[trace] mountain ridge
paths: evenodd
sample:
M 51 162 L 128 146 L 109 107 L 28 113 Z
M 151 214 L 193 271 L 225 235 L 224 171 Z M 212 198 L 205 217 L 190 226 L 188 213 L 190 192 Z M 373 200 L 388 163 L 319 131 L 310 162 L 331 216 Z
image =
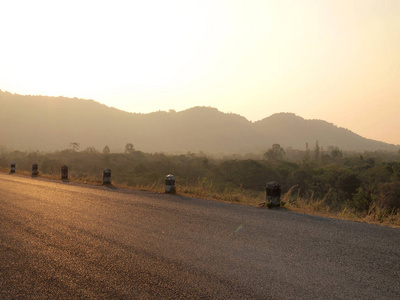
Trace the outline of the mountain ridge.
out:
M 224 113 L 215 108 L 199 106 L 177 112 L 173 110 L 152 112 L 147 114 L 126 112 L 94 101 L 76 98 L 21 95 L 0 91 L 0 144 L 12 149 L 53 151 L 67 149 L 72 141 L 81 143 L 81 150 L 91 146 L 101 151 L 106 144 L 115 152 L 123 151 L 126 143 L 133 143 L 136 149 L 149 152 L 185 153 L 189 151 L 211 153 L 253 153 L 265 151 L 276 143 L 285 148 L 305 149 L 306 142 L 312 145 L 318 140 L 321 147 L 336 146 L 344 150 L 355 151 L 397 150 L 398 146 L 361 137 L 349 130 L 321 120 L 307 120 L 292 113 L 277 113 L 258 121 L 253 122 L 238 114 Z

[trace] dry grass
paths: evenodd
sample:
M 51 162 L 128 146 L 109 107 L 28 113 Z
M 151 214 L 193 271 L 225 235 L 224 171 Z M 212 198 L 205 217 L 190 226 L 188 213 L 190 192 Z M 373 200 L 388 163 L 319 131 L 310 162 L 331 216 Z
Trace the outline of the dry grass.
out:
M 335 210 L 326 204 L 326 200 L 330 194 L 330 190 L 323 198 L 315 198 L 313 193 L 307 197 L 301 197 L 298 190 L 296 194 L 294 194 L 297 187 L 295 184 L 289 191 L 282 195 L 282 202 L 286 209 L 301 213 L 354 221 L 383 225 L 393 227 L 400 228 L 400 211 L 390 211 L 375 204 L 371 206 L 369 210 L 365 212 L 358 212 L 350 207 L 346 206 L 340 210 Z M 226 188 L 222 191 L 218 190 L 211 182 L 206 182 L 198 180 L 195 184 L 177 186 L 177 194 L 186 196 L 233 203 L 237 203 L 245 205 L 258 206 L 265 203 L 265 192 L 250 191 L 240 187 L 234 188 Z M 112 182 L 117 187 L 148 191 L 156 193 L 164 193 L 166 187 L 161 183 L 156 183 L 146 184 L 138 183 L 133 185 L 126 182 Z M 97 185 L 102 183 L 102 179 L 96 179 L 85 176 L 73 175 L 69 175 L 69 181 Z M 55 180 L 60 179 L 60 175 L 39 174 L 42 177 Z M 17 173 L 27 176 L 31 176 L 31 172 L 18 171 Z M 7 173 L 10 171 L 5 169 L 0 169 L 1 172 Z
M 177 192 L 183 195 L 188 196 L 193 196 L 206 199 L 228 202 L 233 203 L 238 203 L 246 205 L 251 205 L 255 206 L 261 201 L 265 201 L 265 194 L 260 192 L 249 191 L 242 188 L 225 188 L 222 192 L 212 188 L 201 185 L 192 184 L 194 185 L 186 185 L 180 188 Z
M 313 194 L 307 198 L 299 196 L 299 193 L 293 196 L 292 193 L 295 187 L 294 185 L 287 193 L 283 195 L 282 199 L 284 199 L 286 203 L 286 207 L 290 210 L 302 213 L 322 216 L 339 219 L 383 225 L 398 228 L 400 227 L 400 210 L 394 210 L 390 211 L 375 204 L 370 207 L 368 211 L 360 212 L 346 205 L 340 209 L 334 209 L 328 205 L 326 205 L 326 201 L 331 191 L 330 191 L 322 198 L 314 198 Z

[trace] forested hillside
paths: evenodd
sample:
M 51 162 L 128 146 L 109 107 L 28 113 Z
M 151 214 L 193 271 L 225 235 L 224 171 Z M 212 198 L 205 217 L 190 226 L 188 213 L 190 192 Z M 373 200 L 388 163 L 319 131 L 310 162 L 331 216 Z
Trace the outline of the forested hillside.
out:
M 107 145 L 114 152 L 123 152 L 127 143 L 132 143 L 136 149 L 148 152 L 183 153 L 190 151 L 212 154 L 255 153 L 263 153 L 274 144 L 279 144 L 285 149 L 289 148 L 306 150 L 306 144 L 314 145 L 317 140 L 321 148 L 338 147 L 343 150 L 357 151 L 396 150 L 397 146 L 364 138 L 348 130 L 320 120 L 306 120 L 293 114 L 287 113 L 276 114 L 254 123 L 236 114 L 227 114 L 210 107 L 196 107 L 180 112 L 171 111 L 167 112 L 162 111 L 146 114 L 129 113 L 105 106 L 94 101 L 74 98 L 35 96 L 23 96 L 0 91 L 0 145 L 9 149 L 53 151 L 70 148 L 71 143 L 78 143 L 81 150 L 91 148 L 100 151 Z

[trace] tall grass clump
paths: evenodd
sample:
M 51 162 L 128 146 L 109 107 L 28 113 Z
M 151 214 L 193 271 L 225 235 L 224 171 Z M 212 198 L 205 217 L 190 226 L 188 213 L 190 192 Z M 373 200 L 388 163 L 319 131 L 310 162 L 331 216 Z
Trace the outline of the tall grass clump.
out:
M 365 194 L 361 199 L 362 192 L 359 191 L 354 197 L 354 201 L 349 201 L 339 204 L 334 199 L 330 199 L 331 189 L 322 197 L 315 197 L 314 193 L 307 194 L 303 196 L 300 196 L 300 191 L 295 192 L 296 185 L 287 192 L 283 195 L 282 199 L 286 201 L 288 208 L 294 211 L 311 214 L 332 217 L 349 220 L 371 223 L 386 225 L 396 227 L 400 227 L 400 209 L 396 207 L 389 207 L 385 205 L 383 200 L 377 196 L 370 200 Z

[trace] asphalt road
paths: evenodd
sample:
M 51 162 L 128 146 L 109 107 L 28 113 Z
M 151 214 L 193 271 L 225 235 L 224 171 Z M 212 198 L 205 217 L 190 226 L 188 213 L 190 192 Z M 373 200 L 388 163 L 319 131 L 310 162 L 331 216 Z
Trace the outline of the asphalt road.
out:
M 126 189 L 119 189 L 0 173 L 0 299 L 235 299 L 400 299 L 400 230 L 386 227 L 298 214 L 282 210 L 272 210 L 190 198 L 177 195 L 166 195 Z

